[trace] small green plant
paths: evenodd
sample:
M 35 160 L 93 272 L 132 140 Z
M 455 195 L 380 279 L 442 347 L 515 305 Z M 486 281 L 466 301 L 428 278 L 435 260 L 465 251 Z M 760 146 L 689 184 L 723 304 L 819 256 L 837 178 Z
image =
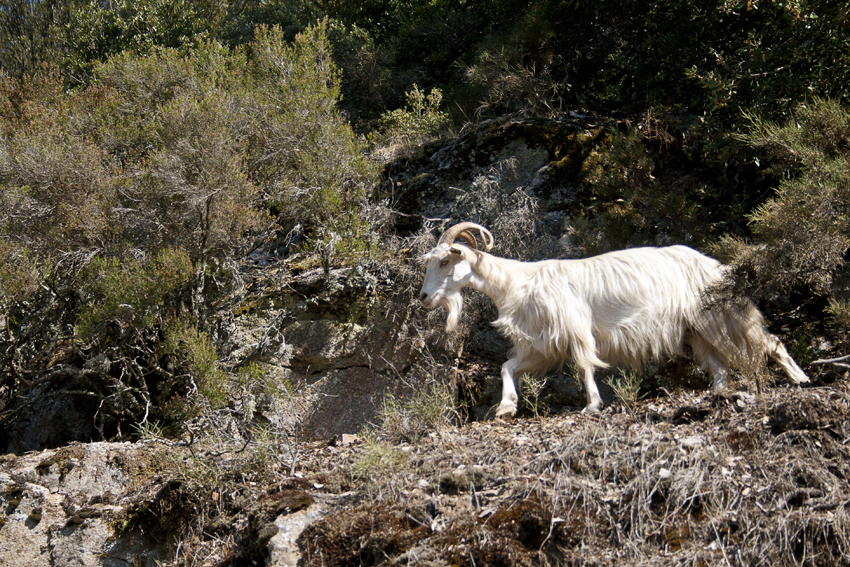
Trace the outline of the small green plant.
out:
M 353 474 L 355 478 L 366 480 L 376 476 L 385 477 L 403 470 L 409 466 L 409 460 L 405 453 L 385 443 L 378 441 L 372 436 L 367 436 L 365 452 L 353 467 Z
M 289 397 L 294 394 L 294 388 L 291 382 L 284 379 L 279 381 L 272 379 L 264 369 L 255 363 L 252 362 L 238 370 L 238 382 L 240 386 L 256 394 L 256 393 Z
M 387 394 L 382 409 L 379 414 L 379 422 L 378 429 L 385 433 L 390 439 L 415 441 L 425 432 L 431 430 L 440 430 L 459 416 L 456 406 L 455 397 L 447 385 L 437 382 L 433 382 L 428 389 L 406 401 L 399 396 Z
M 540 396 L 547 384 L 546 376 L 540 377 L 529 375 L 524 375 L 522 379 L 524 393 L 523 398 L 523 404 L 531 410 L 537 418 L 541 417 L 539 412 L 540 408 Z
M 643 398 L 646 394 L 641 394 L 642 378 L 637 372 L 620 370 L 617 377 L 610 376 L 606 379 L 606 383 L 611 387 L 615 395 L 616 399 L 626 406 L 629 410 L 633 409 L 636 403 Z
M 165 348 L 166 352 L 176 357 L 179 364 L 185 368 L 188 374 L 195 378 L 198 392 L 205 396 L 214 409 L 223 407 L 226 401 L 226 392 L 225 387 L 227 376 L 217 365 L 217 353 L 214 345 L 208 335 L 189 323 L 181 320 L 175 320 L 166 331 Z
M 843 331 L 850 331 L 850 300 L 846 299 L 840 299 L 830 298 L 828 305 L 825 310 L 828 316 L 827 320 L 829 324 Z
M 139 438 L 145 440 L 156 440 L 166 438 L 165 431 L 159 422 L 145 421 L 133 425 L 132 427 Z
M 435 381 L 431 383 L 425 393 L 415 397 L 411 400 L 409 407 L 420 423 L 428 429 L 439 430 L 459 417 L 457 409 L 457 401 L 454 394 L 447 384 Z

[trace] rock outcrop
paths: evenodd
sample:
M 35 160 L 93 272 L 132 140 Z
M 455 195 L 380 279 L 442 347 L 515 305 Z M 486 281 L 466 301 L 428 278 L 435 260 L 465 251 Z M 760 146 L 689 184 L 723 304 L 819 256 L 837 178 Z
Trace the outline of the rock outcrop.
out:
M 130 498 L 133 488 L 155 475 L 158 469 L 154 452 L 144 445 L 128 443 L 99 443 L 71 444 L 61 448 L 19 455 L 10 454 L 0 458 L 0 502 L 3 506 L 0 536 L 0 565 L 11 567 L 97 566 L 110 567 L 133 565 L 153 566 L 165 556 L 167 542 L 150 540 L 145 533 L 136 529 L 123 530 L 122 522 L 131 501 L 136 504 L 137 500 Z

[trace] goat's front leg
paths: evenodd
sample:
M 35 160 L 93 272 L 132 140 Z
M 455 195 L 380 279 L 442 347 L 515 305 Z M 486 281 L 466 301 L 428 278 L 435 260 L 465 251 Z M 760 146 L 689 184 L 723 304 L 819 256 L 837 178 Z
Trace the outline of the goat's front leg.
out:
M 518 359 L 513 358 L 504 363 L 501 370 L 502 384 L 502 400 L 496 412 L 496 417 L 511 417 L 516 414 L 518 398 L 514 380 L 514 376 L 518 366 Z
M 591 366 L 583 369 L 584 386 L 585 386 L 587 398 L 587 406 L 581 411 L 584 413 L 597 413 L 601 410 L 602 404 L 601 396 L 594 378 L 594 368 Z

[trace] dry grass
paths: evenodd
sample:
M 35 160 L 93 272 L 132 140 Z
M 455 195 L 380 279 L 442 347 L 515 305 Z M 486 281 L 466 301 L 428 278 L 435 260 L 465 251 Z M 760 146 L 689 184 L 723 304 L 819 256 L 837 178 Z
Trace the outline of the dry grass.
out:
M 429 564 L 504 564 L 499 557 L 512 557 L 517 565 L 593 564 L 606 565 L 837 565 L 850 564 L 850 525 L 846 507 L 850 499 L 850 452 L 848 448 L 848 395 L 843 388 L 768 391 L 764 406 L 745 393 L 726 396 L 677 394 L 674 401 L 638 401 L 632 413 L 604 412 L 601 419 L 577 414 L 528 421 L 476 423 L 427 437 L 414 446 L 405 446 L 406 466 L 370 479 L 370 494 L 380 493 L 376 483 L 387 483 L 391 500 L 369 499 L 365 506 L 380 504 L 389 510 L 428 510 L 427 529 L 413 533 L 403 529 L 393 537 L 414 539 L 405 550 L 396 550 L 381 536 L 389 565 L 411 560 L 413 550 Z M 349 538 L 366 537 L 353 525 L 344 528 L 343 512 L 328 521 Z M 308 546 L 327 536 L 320 521 L 304 538 Z M 335 564 L 345 564 L 347 550 Z
M 289 468 L 289 456 L 273 436 L 258 435 L 249 450 L 196 447 L 194 455 L 185 450 L 180 477 L 151 491 L 139 490 L 145 504 L 132 520 L 152 530 L 165 525 L 182 541 L 171 564 L 224 565 L 239 559 L 260 559 L 275 518 L 316 499 L 346 496 L 328 515 L 310 526 L 299 539 L 304 565 L 547 565 L 806 566 L 850 565 L 850 418 L 850 388 L 844 381 L 825 387 L 767 389 L 763 401 L 744 391 L 725 394 L 677 392 L 668 397 L 637 401 L 630 412 L 611 405 L 599 416 L 570 413 L 529 420 L 474 422 L 461 426 L 445 424 L 412 440 L 394 442 L 380 432 L 352 444 L 300 443 L 297 476 Z

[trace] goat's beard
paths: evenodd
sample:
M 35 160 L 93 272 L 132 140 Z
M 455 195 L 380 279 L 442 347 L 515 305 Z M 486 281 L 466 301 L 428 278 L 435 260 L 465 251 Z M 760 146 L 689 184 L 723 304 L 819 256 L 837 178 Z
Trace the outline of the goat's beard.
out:
M 443 297 L 442 305 L 446 308 L 447 312 L 446 332 L 453 332 L 457 327 L 462 310 L 463 304 L 463 296 L 459 293 L 455 293 Z

